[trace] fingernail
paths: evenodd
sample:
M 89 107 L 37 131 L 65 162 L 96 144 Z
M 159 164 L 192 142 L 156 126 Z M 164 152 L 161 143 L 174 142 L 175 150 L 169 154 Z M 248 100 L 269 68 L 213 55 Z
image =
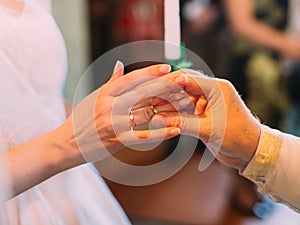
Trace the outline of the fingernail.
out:
M 120 61 L 118 60 L 115 65 L 113 73 L 115 73 L 120 70 L 124 68 L 124 64 Z
M 178 128 L 173 128 L 175 129 L 171 129 L 170 132 L 171 135 L 179 135 L 181 132 L 182 131 Z
M 185 99 L 181 99 L 179 102 L 179 105 L 184 106 L 189 105 L 191 101 L 190 100 L 189 98 L 183 98 Z
M 163 73 L 169 73 L 171 70 L 171 66 L 169 65 L 161 65 L 163 66 L 159 67 L 159 71 Z
M 187 83 L 188 79 L 186 76 L 182 75 L 179 76 L 179 77 L 175 79 L 175 82 L 179 84 L 183 84 Z

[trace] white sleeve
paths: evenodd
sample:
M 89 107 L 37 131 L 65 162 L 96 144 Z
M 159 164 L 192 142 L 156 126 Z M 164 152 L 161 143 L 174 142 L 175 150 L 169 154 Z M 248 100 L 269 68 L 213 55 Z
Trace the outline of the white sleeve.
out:
M 296 211 L 300 212 L 300 138 L 271 129 L 263 125 L 258 148 L 252 159 L 245 169 L 241 174 L 254 182 L 258 185 L 258 191 L 265 194 L 269 195 L 272 200 L 283 203 L 294 209 Z

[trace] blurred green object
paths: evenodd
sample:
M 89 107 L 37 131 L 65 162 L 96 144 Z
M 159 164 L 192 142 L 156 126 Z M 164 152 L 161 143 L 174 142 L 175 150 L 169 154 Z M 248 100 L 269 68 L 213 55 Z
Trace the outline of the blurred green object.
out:
M 167 63 L 172 66 L 172 71 L 176 71 L 182 69 L 191 69 L 193 65 L 192 62 L 188 61 L 186 56 L 185 49 L 185 44 L 183 43 L 181 43 L 181 55 L 180 59 L 173 60 L 169 59 L 166 59 Z

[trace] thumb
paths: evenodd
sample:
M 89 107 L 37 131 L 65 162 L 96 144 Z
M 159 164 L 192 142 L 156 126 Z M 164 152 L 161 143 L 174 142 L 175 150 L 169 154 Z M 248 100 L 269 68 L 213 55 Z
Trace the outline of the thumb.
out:
M 185 91 L 190 94 L 192 95 L 196 95 L 201 96 L 199 95 L 204 95 L 208 101 L 212 104 L 216 101 L 222 97 L 222 92 L 219 83 L 219 79 L 217 78 L 213 78 L 203 74 L 200 72 L 188 69 L 184 69 L 183 71 L 185 72 L 187 81 L 186 82 L 185 87 Z M 223 84 L 225 81 L 224 79 Z

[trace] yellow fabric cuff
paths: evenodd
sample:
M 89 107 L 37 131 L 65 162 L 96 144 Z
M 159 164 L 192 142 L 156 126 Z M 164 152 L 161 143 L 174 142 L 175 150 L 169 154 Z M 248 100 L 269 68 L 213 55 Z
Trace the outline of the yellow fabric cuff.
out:
M 279 132 L 272 132 L 275 131 L 266 126 L 262 126 L 261 134 L 259 143 L 258 148 L 255 154 L 245 169 L 240 174 L 245 177 L 249 179 L 259 185 L 264 185 L 266 179 L 276 164 L 280 155 L 283 143 L 283 140 Z

